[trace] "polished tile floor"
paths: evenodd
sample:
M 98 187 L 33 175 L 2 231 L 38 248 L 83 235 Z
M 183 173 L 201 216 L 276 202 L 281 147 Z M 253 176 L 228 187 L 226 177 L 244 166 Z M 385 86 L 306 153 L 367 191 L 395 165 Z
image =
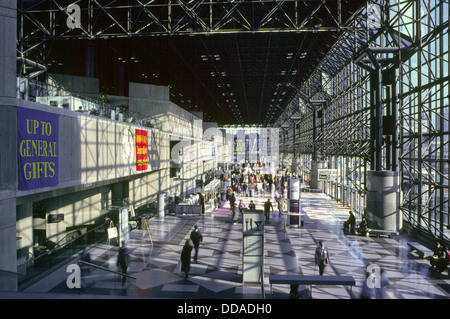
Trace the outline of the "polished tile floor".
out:
M 234 224 L 231 219 L 228 203 L 223 201 L 223 207 L 203 216 L 168 216 L 150 219 L 150 235 L 141 230 L 133 230 L 127 245 L 130 251 L 131 261 L 128 272 L 131 277 L 122 285 L 121 276 L 101 269 L 92 269 L 88 275 L 83 277 L 85 289 L 68 288 L 67 281 L 68 276 L 67 265 L 78 261 L 74 259 L 26 289 L 25 293 L 53 296 L 96 298 L 131 297 L 193 299 L 261 299 L 263 290 L 265 299 L 289 299 L 289 287 L 285 285 L 269 285 L 268 274 L 293 274 L 318 275 L 314 260 L 314 252 L 319 240 L 323 240 L 330 253 L 330 264 L 326 266 L 324 275 L 352 275 L 357 283 L 352 289 L 344 286 L 312 286 L 299 286 L 301 298 L 326 299 L 360 299 L 367 267 L 371 265 L 382 268 L 390 281 L 384 298 L 391 299 L 446 299 L 450 297 L 449 280 L 446 273 L 439 274 L 428 271 L 428 260 L 420 259 L 410 253 L 407 244 L 410 239 L 404 235 L 391 238 L 364 237 L 353 235 L 344 235 L 341 229 L 343 221 L 348 218 L 348 209 L 333 201 L 323 194 L 304 192 L 301 199 L 302 211 L 305 215 L 303 227 L 289 227 L 287 216 L 280 216 L 275 205 L 269 222 L 265 225 L 264 260 L 264 285 L 242 283 L 242 223 Z M 183 244 L 189 236 L 195 225 L 199 226 L 204 238 L 200 248 L 198 263 L 192 265 L 188 279 L 176 269 Z M 90 248 L 92 262 L 109 270 L 118 271 L 116 264 L 118 248 L 114 243 L 105 244 Z M 253 199 L 258 209 L 262 209 L 268 195 L 256 195 Z M 246 204 L 250 201 L 250 197 L 241 197 Z

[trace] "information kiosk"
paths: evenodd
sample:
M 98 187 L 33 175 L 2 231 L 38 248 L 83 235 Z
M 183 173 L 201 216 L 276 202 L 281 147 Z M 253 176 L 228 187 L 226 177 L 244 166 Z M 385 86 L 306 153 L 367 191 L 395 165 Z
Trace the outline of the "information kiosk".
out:
M 290 227 L 299 227 L 300 225 L 301 210 L 300 205 L 300 180 L 297 178 L 290 178 L 288 182 L 289 188 L 289 211 Z

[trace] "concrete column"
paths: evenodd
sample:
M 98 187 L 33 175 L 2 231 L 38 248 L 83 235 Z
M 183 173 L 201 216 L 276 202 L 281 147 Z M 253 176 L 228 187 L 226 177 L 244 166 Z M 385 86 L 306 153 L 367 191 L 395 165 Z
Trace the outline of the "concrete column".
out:
M 164 217 L 165 215 L 166 193 L 159 193 L 158 196 L 158 217 Z
M 398 231 L 402 226 L 402 220 L 399 208 L 399 196 L 398 198 L 399 185 L 398 172 L 390 171 L 368 171 L 367 178 L 367 201 L 366 216 L 369 228 Z
M 296 156 L 294 156 L 292 160 L 291 169 L 289 170 L 293 173 L 298 174 L 298 168 L 299 162 Z
M 16 54 L 17 46 L 16 42 L 17 38 L 17 0 L 3 0 L 0 9 L 0 97 L 16 97 Z
M 323 188 L 323 182 L 320 182 L 319 179 L 318 169 L 326 168 L 326 163 L 322 161 L 312 161 L 311 168 L 310 187 L 310 189 L 318 190 L 318 189 L 322 190 Z
M 16 52 L 17 46 L 16 42 L 17 38 L 17 0 L 3 0 L 0 6 L 0 118 L 2 118 L 2 123 L 0 126 L 0 167 L 1 165 L 0 177 L 0 290 L 5 291 L 17 291 L 18 287 L 17 264 L 16 216 L 16 205 L 15 192 L 17 185 L 17 102 L 15 99 L 16 93 Z
M 7 199 L 0 200 L 0 242 L 2 243 L 0 246 L 0 291 L 17 291 L 18 287 L 17 262 L 17 252 L 16 229 L 16 202 L 15 198 L 9 198 Z
M 293 227 L 299 227 L 300 223 L 300 215 L 301 211 L 300 204 L 300 180 L 297 178 L 291 178 L 289 181 L 289 212 L 297 215 L 291 215 L 289 216 L 290 220 L 290 226 Z

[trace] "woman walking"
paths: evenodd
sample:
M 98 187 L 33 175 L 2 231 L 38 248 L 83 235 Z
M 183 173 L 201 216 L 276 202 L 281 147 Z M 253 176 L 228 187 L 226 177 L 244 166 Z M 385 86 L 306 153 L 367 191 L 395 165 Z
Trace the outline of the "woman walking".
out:
M 183 247 L 180 258 L 181 262 L 181 271 L 185 273 L 185 277 L 188 278 L 188 274 L 190 270 L 191 257 L 191 253 L 193 248 L 193 243 L 191 239 L 188 239 Z

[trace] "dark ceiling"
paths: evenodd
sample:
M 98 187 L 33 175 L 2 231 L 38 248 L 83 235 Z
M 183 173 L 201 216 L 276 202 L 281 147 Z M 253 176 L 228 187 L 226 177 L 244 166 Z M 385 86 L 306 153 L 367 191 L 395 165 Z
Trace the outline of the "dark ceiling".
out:
M 100 89 L 103 94 L 128 95 L 128 81 L 170 86 L 171 101 L 190 111 L 203 111 L 205 121 L 217 122 L 222 125 L 229 124 L 251 124 L 270 126 L 285 107 L 295 96 L 299 87 L 308 77 L 339 36 L 339 31 L 319 28 L 326 26 L 336 26 L 338 16 L 343 23 L 366 1 L 358 0 L 342 0 L 339 7 L 337 0 L 329 1 L 307 0 L 298 2 L 303 4 L 300 21 L 305 21 L 305 31 L 280 32 L 280 28 L 272 32 L 227 32 L 169 35 L 164 36 L 106 37 L 91 40 L 77 39 L 53 39 L 45 44 L 46 63 L 49 72 L 95 77 L 100 79 Z M 253 16 L 251 12 L 242 11 L 241 15 Z M 316 3 L 327 3 L 319 8 Z M 251 10 L 251 6 L 239 10 Z M 319 29 L 315 32 L 311 31 L 314 27 Z M 277 10 L 282 12 L 282 6 Z

